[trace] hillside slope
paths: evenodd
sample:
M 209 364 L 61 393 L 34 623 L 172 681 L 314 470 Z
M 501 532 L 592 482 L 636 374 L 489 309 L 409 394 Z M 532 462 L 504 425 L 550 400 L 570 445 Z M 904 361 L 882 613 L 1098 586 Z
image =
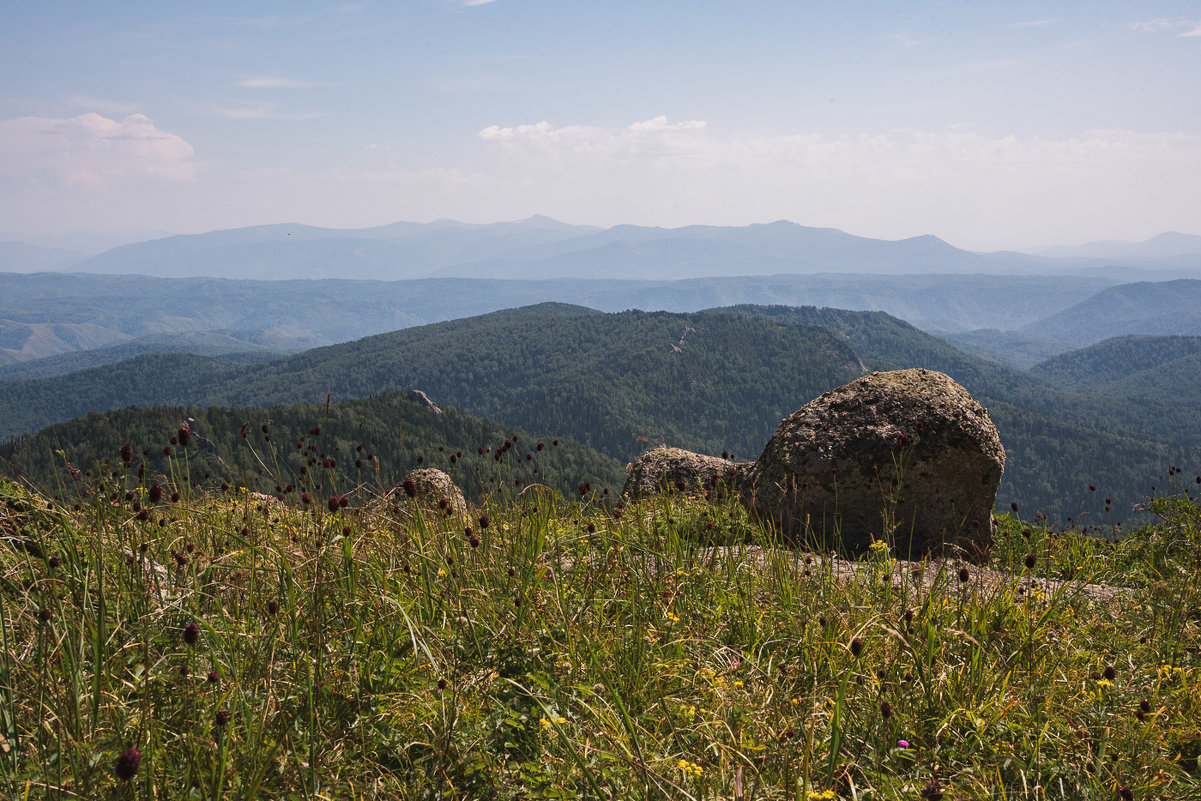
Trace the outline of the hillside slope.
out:
M 871 369 L 924 367 L 949 373 L 990 409 L 1009 457 L 1000 502 L 1014 501 L 1057 518 L 1101 515 L 1106 504 L 1114 516 L 1124 520 L 1166 469 L 1201 443 L 1201 414 L 1194 405 L 1158 400 L 1130 401 L 1071 393 L 1040 378 L 969 355 L 887 314 L 812 308 L 742 306 L 689 314 L 630 312 L 603 314 L 581 307 L 547 304 L 379 335 L 246 367 L 194 357 L 141 357 L 94 372 L 38 381 L 0 383 L 0 422 L 17 421 L 34 428 L 34 418 L 80 415 L 88 404 L 178 404 L 258 407 L 360 397 L 411 387 L 422 387 L 440 404 L 455 406 L 508 425 L 570 437 L 624 462 L 659 442 L 708 453 L 731 452 L 754 459 L 781 419 L 812 398 Z
M 1031 370 L 1032 374 L 1074 392 L 1110 397 L 1193 403 L 1201 396 L 1201 336 L 1128 336 L 1108 340 L 1092 346 L 1062 354 L 1035 365 Z
M 1026 332 L 1077 347 L 1083 347 L 1115 337 L 1132 334 L 1159 335 L 1201 335 L 1201 280 L 1181 279 L 1171 281 L 1130 283 L 1104 289 L 1092 297 L 1070 308 L 1023 327 Z
M 545 484 L 573 496 L 579 483 L 591 483 L 599 493 L 611 487 L 619 490 L 625 475 L 620 462 L 565 439 L 539 438 L 450 407 L 437 413 L 407 393 L 397 392 L 360 400 L 259 409 L 179 406 L 144 409 L 133 407 L 86 416 L 52 426 L 0 449 L 9 469 L 49 490 L 70 483 L 65 465 L 75 466 L 86 480 L 105 462 L 120 465 L 119 448 L 130 442 L 137 464 L 145 469 L 147 485 L 166 476 L 210 486 L 228 483 L 272 494 L 308 493 L 318 501 L 356 491 L 367 497 L 388 490 L 414 467 L 435 467 L 449 473 L 470 498 L 504 495 L 533 483 Z M 174 441 L 180 426 L 187 424 L 191 441 L 185 450 Z

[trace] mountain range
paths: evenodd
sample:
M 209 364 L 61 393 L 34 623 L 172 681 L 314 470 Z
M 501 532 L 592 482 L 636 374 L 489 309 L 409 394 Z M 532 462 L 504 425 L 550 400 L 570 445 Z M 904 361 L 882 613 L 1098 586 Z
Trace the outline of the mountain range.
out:
M 365 229 L 334 229 L 294 224 L 277 224 L 167 237 L 118 247 L 74 261 L 64 253 L 11 243 L 0 249 L 0 271 L 23 272 L 46 269 L 112 274 L 137 274 L 162 277 L 218 277 L 265 280 L 339 278 L 386 280 L 443 277 L 540 280 L 569 278 L 663 280 L 724 276 L 830 273 L 923 274 L 971 273 L 998 274 L 1042 274 L 1078 272 L 1112 276 L 1119 267 L 1127 275 L 1134 269 L 1169 271 L 1175 278 L 1201 275 L 1201 238 L 1169 233 L 1145 243 L 1104 243 L 1061 251 L 1057 257 L 1010 252 L 981 254 L 959 249 L 930 234 L 894 241 L 855 236 L 836 229 L 807 227 L 786 221 L 737 227 L 695 225 L 671 229 L 628 225 L 599 229 L 538 216 L 515 222 L 470 224 L 447 220 L 424 223 L 399 222 Z

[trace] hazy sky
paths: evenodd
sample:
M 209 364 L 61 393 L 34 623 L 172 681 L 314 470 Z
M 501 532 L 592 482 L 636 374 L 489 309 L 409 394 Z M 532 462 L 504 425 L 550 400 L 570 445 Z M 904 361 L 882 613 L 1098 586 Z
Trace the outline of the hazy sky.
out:
M 992 249 L 1148 237 L 1165 230 L 1201 233 L 1201 2 L 708 2 L 529 0 L 309 3 L 33 2 L 6 0 L 0 20 L 0 235 L 15 239 L 80 230 L 193 232 L 286 220 L 341 228 L 447 217 L 479 223 L 545 214 L 576 224 L 739 224 L 787 219 L 886 239 L 933 233 L 963 248 Z

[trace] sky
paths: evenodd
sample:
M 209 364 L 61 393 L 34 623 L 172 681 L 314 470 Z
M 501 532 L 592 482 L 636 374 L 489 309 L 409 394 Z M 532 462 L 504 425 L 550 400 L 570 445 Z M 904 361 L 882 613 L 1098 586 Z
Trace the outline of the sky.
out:
M 1169 230 L 1201 235 L 1201 2 L 786 2 L 678 0 L 413 0 L 409 2 L 103 3 L 6 0 L 0 17 L 0 238 L 51 243 L 83 242 L 74 232 L 91 232 L 116 241 L 280 222 L 347 228 L 444 218 L 483 223 L 545 214 L 576 225 L 741 225 L 782 219 L 888 239 L 930 234 L 972 250 L 1024 249 L 1111 239 L 1141 240 Z

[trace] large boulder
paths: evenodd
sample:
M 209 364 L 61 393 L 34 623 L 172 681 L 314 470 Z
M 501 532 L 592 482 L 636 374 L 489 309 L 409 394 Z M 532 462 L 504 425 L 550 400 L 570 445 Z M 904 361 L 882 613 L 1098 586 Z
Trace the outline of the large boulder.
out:
M 385 500 L 393 509 L 414 512 L 419 509 L 426 513 L 443 516 L 466 515 L 467 507 L 462 491 L 445 472 L 434 468 L 421 468 L 410 471 L 401 482 L 386 493 Z
M 949 376 L 922 368 L 870 374 L 820 396 L 783 421 L 742 483 L 742 498 L 755 516 L 772 523 L 785 538 L 821 542 L 849 553 L 864 550 L 874 537 L 889 542 L 900 556 L 956 551 L 972 557 L 983 553 L 992 544 L 992 511 L 1004 464 L 1004 450 L 986 410 Z
M 740 465 L 721 458 L 698 454 L 683 449 L 660 446 L 645 453 L 627 469 L 627 476 L 622 495 L 632 500 L 651 496 L 662 490 L 685 492 L 691 494 L 715 494 L 732 488 L 738 484 L 740 474 L 748 465 Z

